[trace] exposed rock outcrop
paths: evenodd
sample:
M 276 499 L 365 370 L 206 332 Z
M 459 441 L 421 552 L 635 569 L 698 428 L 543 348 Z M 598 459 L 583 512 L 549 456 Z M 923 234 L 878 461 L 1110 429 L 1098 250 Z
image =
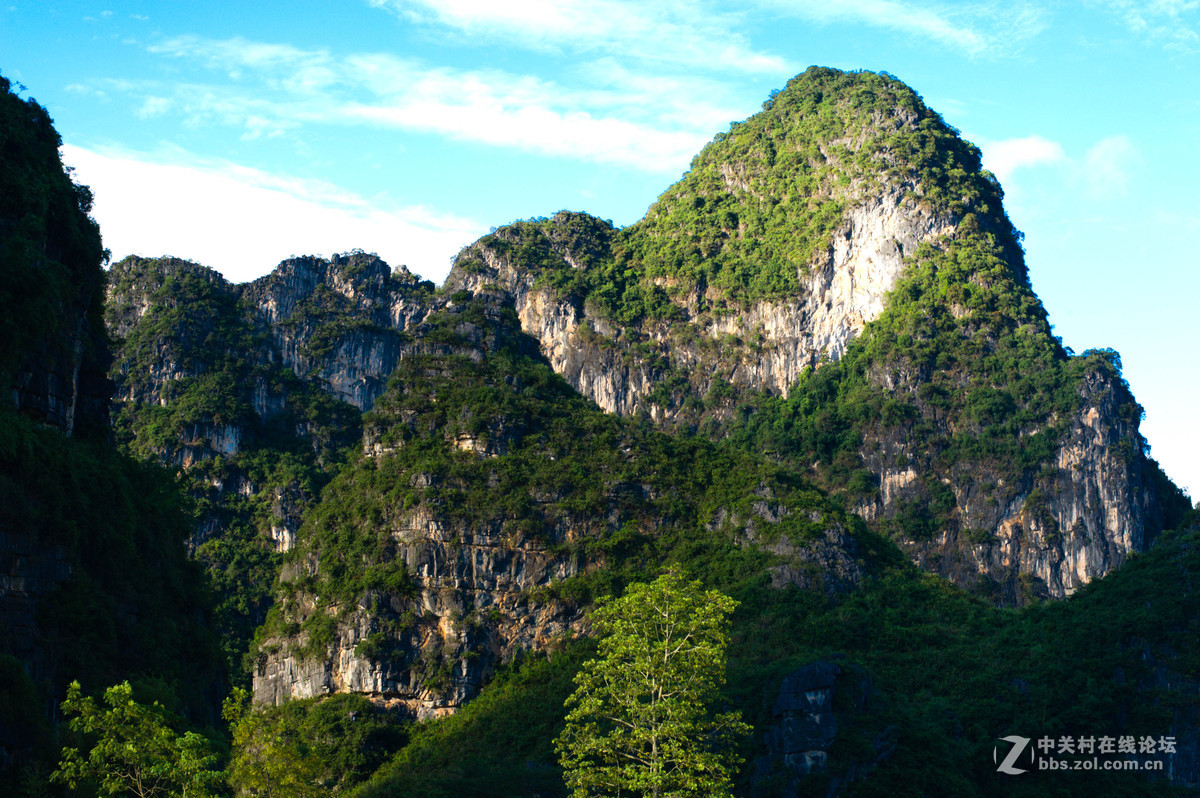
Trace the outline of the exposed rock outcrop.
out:
M 772 724 L 763 731 L 768 754 L 755 761 L 756 778 L 764 781 L 776 770 L 784 770 L 793 779 L 824 770 L 828 759 L 829 749 L 837 736 L 838 724 L 833 708 L 833 693 L 840 668 L 832 662 L 816 662 L 789 674 L 784 678 L 771 711 Z M 796 794 L 794 785 L 790 794 Z
M 713 539 L 758 551 L 776 586 L 793 585 L 834 596 L 862 582 L 864 566 L 848 519 L 813 492 L 802 493 L 765 475 L 756 487 L 753 473 L 723 473 L 709 478 L 733 501 L 701 512 L 706 498 L 680 476 L 711 471 L 710 450 L 679 447 L 661 432 L 616 421 L 573 392 L 534 357 L 535 343 L 512 328 L 518 321 L 507 309 L 484 298 L 452 306 L 411 331 L 428 341 L 431 329 L 454 330 L 457 342 L 407 356 L 365 423 L 361 452 L 326 490 L 321 507 L 303 526 L 281 580 L 282 618 L 260 644 L 254 678 L 255 701 L 270 704 L 335 692 L 362 692 L 418 718 L 451 711 L 476 694 L 497 666 L 528 650 L 546 650 L 583 631 L 586 576 L 616 556 L 680 535 L 691 540 Z M 347 572 L 348 552 L 354 552 L 354 572 Z
M 581 562 L 549 550 L 544 540 L 514 540 L 512 531 L 500 524 L 464 529 L 419 507 L 396 520 L 392 535 L 400 561 L 414 586 L 400 591 L 370 590 L 351 609 L 322 603 L 298 608 L 301 624 L 314 612 L 337 616 L 331 641 L 314 645 L 309 632 L 265 641 L 254 677 L 254 700 L 265 705 L 338 692 L 358 692 L 411 717 L 425 718 L 451 712 L 475 695 L 500 662 L 510 660 L 520 651 L 552 649 L 555 640 L 579 633 L 583 614 L 562 601 L 539 599 L 536 592 L 577 574 Z
M 931 129 L 929 109 L 898 106 L 820 144 L 807 168 L 852 177 L 819 186 L 814 195 L 839 204 L 839 220 L 808 262 L 795 265 L 796 291 L 785 297 L 730 292 L 689 274 L 685 261 L 678 276 L 663 276 L 627 256 L 627 251 L 674 247 L 685 234 L 660 222 L 717 207 L 750 211 L 764 203 L 785 204 L 773 162 L 781 133 L 766 153 L 740 150 L 720 136 L 639 224 L 622 232 L 586 215 L 563 212 L 548 220 L 502 228 L 461 252 L 447 281 L 447 291 L 502 292 L 556 371 L 607 411 L 652 419 L 667 428 L 704 429 L 721 435 L 737 425 L 738 403 L 753 414 L 765 396 L 790 397 L 806 370 L 841 361 L 852 341 L 890 312 L 890 330 L 905 316 L 930 321 L 909 323 L 920 337 L 933 329 L 931 312 L 948 316 L 979 358 L 1013 333 L 1037 338 L 1065 376 L 1067 360 L 1029 286 L 1018 237 L 999 206 L 1001 193 L 992 176 L 979 170 L 978 153 L 948 131 L 945 145 L 971 179 L 976 198 L 950 202 L 929 200 L 941 190 L 923 168 L 905 168 L 890 145 L 873 152 L 883 138 Z M 904 421 L 856 419 L 859 429 L 828 433 L 863 437 L 856 457 L 877 486 L 869 498 L 854 497 L 858 511 L 895 536 L 923 566 L 1010 604 L 1036 596 L 1061 597 L 1148 547 L 1179 497 L 1147 457 L 1130 408 L 1136 406 L 1116 372 L 1061 377 L 1078 382 L 1076 408 L 1048 411 L 1021 433 L 1054 442 L 1035 468 L 981 458 L 949 465 L 937 459 L 957 435 L 978 434 L 986 426 L 962 415 L 962 395 L 1006 388 L 964 360 L 947 359 L 958 407 L 928 399 L 944 389 L 934 362 L 912 365 L 902 350 L 870 368 L 864 414 L 899 400 L 914 411 Z M 789 451 L 778 455 L 835 490 L 843 489 L 847 463 L 818 463 L 822 455 Z M 931 526 L 915 537 L 897 523 L 917 506 L 933 507 L 940 484 L 949 491 L 951 504 L 923 515 Z M 726 230 L 708 250 L 698 243 L 698 258 L 713 260 L 710 272 L 732 267 L 720 260 L 745 232 Z M 715 187 L 696 175 L 697 163 L 720 165 Z M 632 312 L 612 298 L 614 274 L 625 297 L 638 295 Z M 855 172 L 864 157 L 880 165 L 874 176 Z M 949 268 L 958 269 L 957 287 L 935 282 Z M 935 292 L 943 295 L 936 310 L 918 304 Z M 1032 399 L 1018 395 L 1007 412 L 1018 412 Z M 637 318 L 636 302 L 660 301 Z M 901 297 L 892 295 L 902 278 L 909 280 Z M 785 412 L 774 425 L 790 423 Z
M 849 341 L 882 312 L 885 298 L 903 270 L 905 254 L 915 252 L 922 243 L 937 242 L 954 231 L 954 218 L 934 214 L 895 187 L 852 207 L 816 261 L 799 275 L 802 287 L 796 299 L 759 301 L 729 314 L 697 313 L 699 298 L 695 294 L 678 299 L 682 318 L 671 324 L 644 324 L 635 340 L 651 346 L 666 361 L 659 369 L 642 358 L 629 359 L 630 332 L 600 316 L 592 316 L 538 280 L 539 272 L 491 244 L 486 238 L 461 253 L 444 289 L 475 293 L 501 286 L 519 315 L 523 330 L 536 338 L 551 365 L 580 391 L 608 411 L 628 415 L 644 412 L 669 423 L 678 415 L 649 397 L 668 369 L 687 378 L 695 395 L 705 396 L 716 377 L 752 389 L 785 395 L 803 369 L 840 356 Z M 573 268 L 580 255 L 564 246 L 551 250 L 566 268 Z M 572 214 L 560 214 L 548 222 L 551 241 L 556 223 L 566 224 Z M 686 327 L 687 341 L 678 335 Z

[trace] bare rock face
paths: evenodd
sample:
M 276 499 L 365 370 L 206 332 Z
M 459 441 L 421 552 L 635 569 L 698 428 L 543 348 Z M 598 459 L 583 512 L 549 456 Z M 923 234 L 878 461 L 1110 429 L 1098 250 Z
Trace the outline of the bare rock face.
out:
M 68 316 L 65 320 L 68 331 L 66 339 L 60 346 L 39 346 L 35 355 L 27 359 L 18 375 L 12 394 L 13 402 L 19 411 L 71 435 L 76 432 L 81 420 L 93 429 L 102 429 L 107 425 L 108 399 L 111 384 L 103 374 L 108 357 L 105 341 L 95 335 L 85 315 L 81 314 L 72 319 Z M 58 356 L 51 354 L 52 349 L 58 349 Z
M 275 445 L 284 436 L 310 441 L 318 460 L 327 456 L 330 438 L 340 435 L 337 422 L 356 429 L 357 412 L 370 409 L 407 346 L 403 328 L 426 315 L 429 285 L 422 285 L 402 267 L 394 271 L 375 256 L 356 252 L 326 260 L 312 257 L 287 260 L 269 275 L 246 285 L 232 285 L 211 269 L 184 260 L 128 258 L 112 267 L 106 312 L 109 331 L 120 347 L 114 374 L 121 423 L 129 427 L 128 416 L 167 415 L 173 434 L 145 440 L 146 422 L 131 422 L 141 448 L 165 463 L 188 471 L 217 459 L 232 464 L 241 453 Z M 276 549 L 284 552 L 293 545 L 301 516 L 308 502 L 297 484 L 266 484 L 230 467 L 203 491 L 220 505 L 233 494 L 251 497 L 266 489 L 272 512 L 269 534 Z M 221 513 L 201 521 L 193 546 L 221 532 Z M 323 407 L 315 396 L 326 395 L 352 406 L 348 412 Z M 224 482 L 238 489 L 226 495 Z M 180 406 L 194 409 L 173 413 Z
M 572 549 L 579 541 L 613 535 L 623 524 L 618 510 L 634 487 L 618 485 L 611 488 L 607 518 L 564 518 L 552 529 L 531 537 L 509 523 L 463 524 L 418 506 L 390 521 L 390 541 L 409 587 L 369 590 L 350 608 L 306 593 L 284 607 L 291 626 L 262 642 L 253 679 L 254 702 L 276 706 L 289 700 L 342 692 L 363 693 L 382 705 L 419 719 L 451 713 L 476 695 L 500 664 L 528 651 L 551 652 L 564 641 L 587 631 L 581 606 L 558 597 L 555 586 L 601 563 Z M 795 543 L 770 531 L 788 513 L 778 505 L 762 501 L 747 524 L 743 546 L 758 546 L 777 556 L 779 564 L 772 567 L 772 583 L 779 588 L 791 585 L 832 595 L 855 587 L 863 576 L 854 538 L 837 523 L 829 523 L 811 539 Z M 313 641 L 314 613 L 328 617 L 324 638 Z M 306 559 L 299 567 L 312 578 L 319 573 L 313 559 Z M 722 514 L 711 522 L 717 526 L 739 521 Z M 296 579 L 299 572 L 284 571 L 283 582 Z
M 703 501 L 678 479 L 711 467 L 704 453 L 684 446 L 673 459 L 671 439 L 652 428 L 615 423 L 560 382 L 535 355 L 534 342 L 513 328 L 517 320 L 494 293 L 489 298 L 460 302 L 412 331 L 418 338 L 433 339 L 430 329 L 453 330 L 458 342 L 411 353 L 364 422 L 362 449 L 323 493 L 322 506 L 305 521 L 281 579 L 281 616 L 259 648 L 254 678 L 255 701 L 267 704 L 337 692 L 359 692 L 422 719 L 452 711 L 475 695 L 498 666 L 525 651 L 547 651 L 583 632 L 588 575 L 625 546 L 637 548 L 665 536 L 708 537 L 761 551 L 774 583 L 835 595 L 862 582 L 864 565 L 848 518 L 817 495 L 771 476 L 721 475 L 737 480 L 737 488 L 720 493 L 740 501 L 692 518 L 683 507 Z M 605 429 L 603 443 L 581 432 Z
M 833 695 L 840 668 L 832 662 L 815 662 L 791 673 L 784 678 L 772 708 L 772 724 L 764 731 L 767 753 L 754 762 L 757 780 L 764 781 L 779 772 L 788 773 L 792 796 L 796 794 L 795 779 L 825 770 L 830 748 L 838 733 L 838 723 L 833 710 Z
M 840 359 L 850 341 L 882 314 L 889 293 L 905 270 L 906 256 L 923 244 L 943 245 L 957 236 L 957 219 L 934 214 L 894 188 L 849 209 L 828 250 L 803 278 L 805 290 L 795 301 L 758 301 L 729 314 L 696 313 L 694 295 L 676 301 L 684 319 L 667 323 L 645 322 L 634 330 L 589 312 L 588 304 L 563 296 L 509 254 L 514 248 L 482 240 L 463 253 L 448 281 L 448 290 L 502 292 L 555 370 L 605 410 L 624 415 L 644 415 L 667 427 L 678 425 L 689 413 L 688 402 L 662 402 L 663 384 L 696 398 L 708 396 L 721 381 L 752 391 L 786 396 L 804 369 Z M 1145 549 L 1163 524 L 1163 513 L 1150 478 L 1136 419 L 1124 418 L 1132 401 L 1125 389 L 1097 372 L 1080 387 L 1081 405 L 1051 460 L 1053 472 L 1007 479 L 984 464 L 935 475 L 953 491 L 958 525 L 941 530 L 932 541 L 899 541 L 922 566 L 989 593 L 1004 603 L 1018 603 L 1033 595 L 1060 597 L 1121 565 L 1129 554 Z M 932 467 L 907 436 L 895 440 L 885 435 L 864 440 L 863 462 L 880 480 L 877 497 L 856 507 L 866 518 L 893 519 L 906 502 L 923 501 Z M 927 378 L 915 373 L 880 389 L 894 394 L 917 390 Z M 560 246 L 553 251 L 566 268 L 577 269 L 580 255 Z M 729 411 L 719 406 L 704 410 L 706 416 L 728 421 Z M 931 420 L 943 435 L 955 432 L 931 410 Z M 546 222 L 551 241 L 555 225 L 570 221 L 562 215 Z
M 1136 418 L 1131 418 L 1128 388 L 1105 375 L 1092 372 L 1077 387 L 1081 404 L 1054 447 L 1052 456 L 1039 471 L 1015 477 L 1005 468 L 976 463 L 941 471 L 912 452 L 903 437 L 884 434 L 864 440 L 862 455 L 869 468 L 880 474 L 880 490 L 874 498 L 858 504 L 854 510 L 867 519 L 895 518 L 902 508 L 923 500 L 931 480 L 943 485 L 952 497 L 958 525 L 936 531 L 929 540 L 901 537 L 896 541 L 922 567 L 1006 604 L 1020 603 L 1034 597 L 1064 598 L 1083 585 L 1121 566 L 1131 554 L 1146 550 L 1164 524 L 1164 512 L 1145 457 Z M 1027 431 L 1030 446 L 1038 435 L 1052 434 L 1048 425 Z
M 174 258 L 152 259 L 128 258 L 113 267 L 106 312 L 111 335 L 125 340 L 152 308 L 161 317 L 164 309 L 187 313 L 177 286 L 189 279 L 207 284 L 214 309 L 172 329 L 170 337 L 138 337 L 136 344 L 149 350 L 137 353 L 137 375 L 124 363 L 118 375 L 120 401 L 158 402 L 170 382 L 197 377 L 218 365 L 192 353 L 195 342 L 232 327 L 236 333 L 265 336 L 268 340 L 228 342 L 248 350 L 237 353 L 257 365 L 281 364 L 302 378 L 319 384 L 326 392 L 363 410 L 369 410 L 401 356 L 404 328 L 422 320 L 430 309 L 425 287 L 402 266 L 394 270 L 376 256 L 358 252 L 326 259 L 311 257 L 286 260 L 269 275 L 244 285 L 231 285 L 212 269 Z M 286 401 L 280 387 L 258 377 L 251 391 L 254 411 L 266 418 L 283 410 Z
M 397 333 L 420 321 L 429 313 L 429 303 L 420 290 L 417 279 L 402 266 L 394 270 L 376 256 L 357 252 L 327 260 L 311 257 L 286 260 L 272 273 L 240 288 L 242 299 L 252 305 L 269 330 L 282 364 L 302 376 L 321 380 L 332 395 L 366 412 L 386 387 L 386 381 L 401 356 L 403 337 Z
M 846 470 L 861 467 L 860 484 L 849 496 L 859 513 L 887 531 L 923 566 L 1010 604 L 1029 596 L 1063 596 L 1148 546 L 1166 518 L 1156 466 L 1145 457 L 1129 392 L 1103 369 L 1082 377 L 1052 334 L 1030 285 L 1016 231 L 1002 211 L 1002 190 L 980 164 L 980 153 L 896 85 L 869 77 L 870 93 L 848 102 L 830 91 L 857 91 L 845 76 L 814 68 L 765 105 L 763 113 L 718 136 L 640 222 L 625 231 L 575 212 L 500 229 L 461 252 L 447 281 L 446 291 L 501 292 L 557 373 L 608 412 L 649 418 L 666 427 L 727 433 L 762 405 L 761 396 L 791 398 L 805 370 L 843 361 L 852 341 L 876 327 L 895 344 L 857 360 L 852 393 L 871 396 L 850 431 L 827 429 L 828 436 L 861 436 L 864 445 L 834 464 L 817 453 L 789 464 L 835 491 L 846 488 Z M 964 435 L 984 435 L 986 424 L 962 414 L 969 393 L 1005 390 L 971 358 L 1018 362 L 1036 350 L 1060 370 L 1062 384 L 1081 378 L 1076 409 L 1041 407 L 1022 431 L 1036 457 L 937 459 Z M 771 226 L 786 217 L 801 240 L 818 242 L 807 257 Z M 954 340 L 941 339 L 946 360 L 925 354 L 939 330 L 954 327 Z M 947 389 L 956 396 L 953 414 L 929 397 Z M 752 282 L 759 277 L 796 286 L 783 293 Z M 1009 411 L 1025 410 L 1031 397 L 1014 396 Z M 928 516 L 925 526 L 899 522 L 914 514 Z M 787 435 L 788 410 L 772 422 Z M 813 396 L 810 404 L 825 407 L 837 398 Z M 896 406 L 900 415 L 886 419 L 879 409 Z M 824 227 L 811 223 L 813 215 L 834 220 Z M 1032 348 L 1011 341 L 1038 339 Z
M 695 314 L 696 297 L 686 297 L 680 302 L 685 319 L 668 325 L 645 325 L 637 332 L 692 384 L 696 393 L 703 396 L 717 377 L 738 385 L 785 395 L 803 369 L 839 357 L 847 343 L 882 312 L 885 298 L 903 270 L 905 253 L 914 252 L 920 244 L 938 241 L 955 230 L 953 218 L 935 215 L 895 188 L 852 207 L 833 237 L 833 243 L 801 278 L 803 289 L 795 300 L 758 302 L 728 315 Z M 673 414 L 647 399 L 663 374 L 643 358 L 629 359 L 627 331 L 601 317 L 590 316 L 537 281 L 538 274 L 489 245 L 484 239 L 463 253 L 447 280 L 446 291 L 478 292 L 498 286 L 508 294 L 526 332 L 536 338 L 551 365 L 580 391 L 608 411 L 628 415 L 644 410 L 658 420 L 671 421 Z M 565 247 L 554 252 L 569 268 L 576 259 L 575 254 Z M 680 340 L 679 331 L 688 327 L 688 340 Z
M 463 529 L 420 508 L 398 519 L 392 535 L 405 568 L 413 580 L 412 594 L 401 595 L 383 590 L 368 592 L 353 609 L 314 603 L 300 611 L 337 615 L 331 640 L 315 646 L 307 633 L 265 641 L 254 677 L 254 702 L 269 704 L 339 692 L 363 693 L 382 705 L 419 719 L 448 714 L 476 695 L 497 665 L 526 650 L 546 650 L 582 630 L 582 611 L 562 602 L 537 597 L 552 583 L 577 574 L 581 563 L 548 550 L 546 543 L 536 540 L 518 541 L 500 525 Z

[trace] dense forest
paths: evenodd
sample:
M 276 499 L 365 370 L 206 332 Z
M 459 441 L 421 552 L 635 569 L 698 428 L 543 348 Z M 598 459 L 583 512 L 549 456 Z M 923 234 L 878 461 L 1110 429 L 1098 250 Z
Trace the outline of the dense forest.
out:
M 0 792 L 15 795 L 460 796 L 654 794 L 635 768 L 628 787 L 605 787 L 587 776 L 605 758 L 585 687 L 621 681 L 620 659 L 651 635 L 621 632 L 664 584 L 707 598 L 686 610 L 704 621 L 705 644 L 685 671 L 721 723 L 687 714 L 676 758 L 708 773 L 667 792 L 692 795 L 1186 795 L 1200 787 L 1200 628 L 1194 592 L 1200 573 L 1200 524 L 1189 500 L 1152 461 L 1137 427 L 1142 415 L 1113 350 L 1072 353 L 1053 335 L 996 182 L 971 144 L 890 75 L 812 68 L 765 101 L 762 112 L 717 135 L 638 223 L 622 229 L 578 211 L 511 223 L 463 249 L 441 289 L 367 253 L 287 260 L 268 276 L 240 286 L 187 259 L 131 257 L 110 265 L 84 188 L 60 165 L 58 137 L 45 110 L 0 83 L 0 379 L 11 397 L 0 413 Z M 1020 776 L 1002 763 L 1015 736 L 1028 743 Z

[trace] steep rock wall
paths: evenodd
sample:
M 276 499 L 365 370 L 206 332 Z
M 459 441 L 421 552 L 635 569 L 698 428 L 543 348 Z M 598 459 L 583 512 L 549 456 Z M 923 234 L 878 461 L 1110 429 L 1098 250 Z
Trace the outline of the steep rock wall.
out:
M 636 339 L 650 344 L 665 360 L 666 367 L 686 377 L 697 395 L 705 395 L 716 376 L 749 388 L 785 395 L 801 371 L 826 359 L 838 359 L 849 341 L 882 312 L 885 298 L 903 270 L 905 256 L 923 243 L 934 242 L 954 232 L 954 218 L 933 214 L 896 187 L 849 209 L 830 246 L 807 271 L 799 275 L 803 288 L 796 300 L 758 302 L 729 315 L 696 314 L 696 296 L 680 298 L 683 322 L 642 325 Z M 644 410 L 659 420 L 672 420 L 674 414 L 646 399 L 666 370 L 629 355 L 630 332 L 601 317 L 591 315 L 538 282 L 538 273 L 480 241 L 460 257 L 447 280 L 445 291 L 479 292 L 497 285 L 507 293 L 527 333 L 535 337 L 552 366 L 580 391 L 608 411 L 628 415 Z M 566 248 L 554 252 L 570 267 L 578 259 Z M 484 268 L 463 269 L 463 262 L 482 263 Z M 681 340 L 679 330 L 688 327 L 687 340 Z M 724 344 L 730 338 L 740 341 L 734 348 Z
M 499 525 L 462 528 L 419 508 L 396 520 L 392 533 L 402 562 L 415 581 L 415 595 L 401 597 L 383 592 L 369 592 L 349 613 L 336 606 L 313 603 L 299 609 L 301 623 L 314 611 L 340 615 L 331 641 L 314 649 L 307 634 L 266 640 L 254 676 L 255 703 L 272 704 L 336 692 L 358 692 L 419 719 L 451 712 L 476 694 L 499 662 L 509 660 L 519 651 L 551 649 L 556 639 L 581 631 L 582 611 L 558 601 L 537 600 L 535 591 L 578 573 L 580 562 L 549 551 L 545 541 L 514 540 L 511 531 Z
M 1149 476 L 1137 424 L 1123 410 L 1129 401 L 1126 388 L 1099 374 L 1091 374 L 1078 386 L 1081 404 L 1055 448 L 1052 457 L 1039 472 L 1014 479 L 1005 470 L 973 464 L 942 472 L 909 451 L 903 440 L 887 436 L 864 441 L 863 460 L 881 476 L 879 495 L 855 508 L 865 518 L 895 517 L 897 508 L 922 496 L 924 476 L 932 474 L 952 490 L 959 524 L 953 528 L 940 530 L 930 541 L 898 540 L 920 566 L 1012 605 L 1036 596 L 1064 598 L 1090 581 L 1120 567 L 1130 555 L 1148 549 L 1165 519 Z M 1048 434 L 1044 429 L 1031 431 L 1031 435 Z

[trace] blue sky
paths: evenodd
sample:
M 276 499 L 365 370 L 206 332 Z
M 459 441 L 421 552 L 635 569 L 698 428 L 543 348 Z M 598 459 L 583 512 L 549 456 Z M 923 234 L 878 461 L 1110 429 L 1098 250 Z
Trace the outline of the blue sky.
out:
M 1032 280 L 1064 342 L 1075 350 L 1111 346 L 1122 353 L 1126 376 L 1148 413 L 1142 428 L 1170 476 L 1200 498 L 1199 340 L 1200 254 L 1200 0 L 1079 0 L 1075 2 L 925 2 L 921 0 L 747 0 L 743 2 L 588 0 L 365 0 L 234 3 L 68 2 L 16 0 L 0 7 L 0 71 L 49 109 L 64 140 L 64 156 L 96 194 L 95 214 L 113 256 L 174 254 L 212 266 L 238 282 L 266 273 L 288 255 L 365 249 L 441 283 L 455 252 L 494 226 L 568 207 L 629 225 L 685 170 L 692 155 L 716 133 L 755 112 L 771 91 L 811 64 L 887 71 L 908 83 L 981 150 L 1007 191 L 1009 215 L 1024 233 Z

